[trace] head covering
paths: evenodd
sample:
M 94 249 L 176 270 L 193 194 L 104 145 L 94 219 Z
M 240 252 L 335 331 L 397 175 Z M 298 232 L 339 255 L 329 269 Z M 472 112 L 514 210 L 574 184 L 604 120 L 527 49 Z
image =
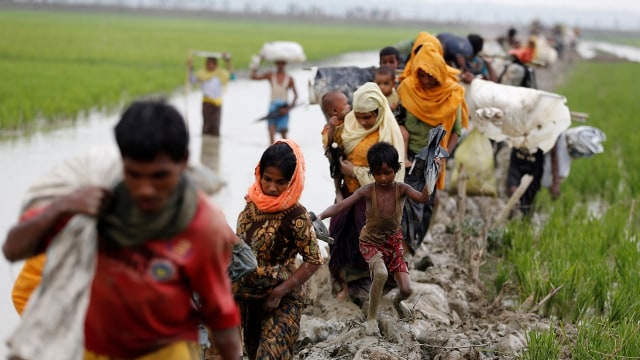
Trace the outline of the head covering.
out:
M 273 144 L 282 143 L 287 144 L 292 150 L 296 159 L 296 167 L 287 189 L 276 197 L 267 195 L 263 193 L 261 185 L 260 164 L 255 167 L 255 182 L 248 188 L 248 193 L 244 199 L 248 202 L 253 202 L 259 210 L 268 213 L 278 212 L 285 210 L 298 203 L 304 187 L 305 167 L 304 158 L 299 146 L 293 141 L 289 139 L 282 139 Z
M 405 154 L 404 142 L 398 125 L 385 97 L 377 85 L 371 81 L 363 85 L 354 92 L 353 103 L 353 110 L 346 115 L 343 128 L 342 137 L 345 153 L 348 154 L 366 137 L 375 131 L 379 131 L 379 141 L 383 141 L 391 143 L 398 151 L 400 164 L 404 164 Z M 378 114 L 375 122 L 372 128 L 367 130 L 360 125 L 355 116 L 354 112 L 369 112 L 378 110 Z
M 468 112 L 464 97 L 464 88 L 450 77 L 444 60 L 437 50 L 430 44 L 425 43 L 413 60 L 410 76 L 401 83 L 398 89 L 401 102 L 406 109 L 422 121 L 431 126 L 443 125 L 447 132 L 443 145 L 447 144 L 456 118 L 458 107 L 461 107 L 462 123 L 463 128 L 468 128 Z M 431 89 L 424 89 L 418 78 L 418 73 L 420 69 L 434 77 L 441 84 Z
M 415 40 L 408 60 L 405 65 L 403 72 L 399 78 L 399 82 L 402 82 L 405 78 L 410 77 L 413 60 L 417 55 L 415 50 L 426 43 L 431 44 L 438 52 L 444 59 L 444 51 L 441 43 L 438 38 L 434 36 L 427 32 L 419 32 Z M 447 70 L 449 74 L 453 79 L 457 81 L 457 77 L 460 73 L 460 71 L 454 68 L 447 65 Z

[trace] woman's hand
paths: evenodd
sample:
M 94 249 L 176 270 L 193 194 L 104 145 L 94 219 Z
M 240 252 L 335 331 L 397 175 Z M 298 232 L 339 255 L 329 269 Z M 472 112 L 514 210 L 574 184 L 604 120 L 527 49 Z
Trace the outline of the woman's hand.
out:
M 354 165 L 348 160 L 346 160 L 342 157 L 340 157 L 340 158 L 341 171 L 343 175 L 354 177 Z
M 264 309 L 269 312 L 276 310 L 279 306 L 282 299 L 286 292 L 282 287 L 282 284 L 273 289 L 266 298 L 264 302 Z

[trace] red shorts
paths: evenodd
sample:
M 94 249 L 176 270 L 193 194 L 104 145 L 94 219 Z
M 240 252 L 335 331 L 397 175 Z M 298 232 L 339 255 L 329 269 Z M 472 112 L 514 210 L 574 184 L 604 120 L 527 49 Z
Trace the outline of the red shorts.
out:
M 402 244 L 403 234 L 401 230 L 398 231 L 389 236 L 384 244 L 376 245 L 369 242 L 361 241 L 359 243 L 359 249 L 364 259 L 371 265 L 371 262 L 379 253 L 386 267 L 388 272 L 392 273 L 399 272 L 403 272 L 408 273 L 407 263 L 404 261 L 403 254 L 404 256 Z

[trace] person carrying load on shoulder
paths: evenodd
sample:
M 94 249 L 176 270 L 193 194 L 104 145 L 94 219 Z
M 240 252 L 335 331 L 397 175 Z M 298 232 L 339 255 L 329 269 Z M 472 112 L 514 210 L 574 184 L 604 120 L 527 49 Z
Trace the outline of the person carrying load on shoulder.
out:
M 231 56 L 227 53 L 222 53 L 221 56 L 225 63 L 226 69 L 219 67 L 218 58 L 210 56 L 205 59 L 205 67 L 196 72 L 194 70 L 193 63 L 191 57 L 187 61 L 187 65 L 189 72 L 189 79 L 192 84 L 199 83 L 203 93 L 202 106 L 202 113 L 203 119 L 202 130 L 202 134 L 218 137 L 220 136 L 221 113 L 224 90 L 229 81 L 235 78 L 234 71 L 231 62 Z
M 251 73 L 249 77 L 253 80 L 268 80 L 271 87 L 271 91 L 269 109 L 269 114 L 275 113 L 278 115 L 267 118 L 270 144 L 275 143 L 275 136 L 276 132 L 280 133 L 282 139 L 286 139 L 287 137 L 290 110 L 295 106 L 298 97 L 297 92 L 293 78 L 287 73 L 285 69 L 287 62 L 284 60 L 275 60 L 276 71 L 268 71 L 258 75 L 258 69 L 264 58 L 263 56 L 253 56 L 250 66 Z M 289 103 L 289 91 L 293 92 L 293 98 Z

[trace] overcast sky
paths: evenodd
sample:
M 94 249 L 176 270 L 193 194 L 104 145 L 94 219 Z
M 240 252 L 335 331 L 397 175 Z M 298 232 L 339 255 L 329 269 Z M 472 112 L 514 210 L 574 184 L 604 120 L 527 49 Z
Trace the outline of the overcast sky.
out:
M 488 3 L 504 5 L 525 7 L 532 6 L 565 7 L 573 8 L 577 10 L 581 9 L 602 10 L 611 10 L 630 11 L 638 13 L 640 16 L 640 0 L 469 0 L 459 2 L 478 3 Z M 451 1 L 441 0 L 415 0 L 418 1 L 428 3 L 451 3 Z

